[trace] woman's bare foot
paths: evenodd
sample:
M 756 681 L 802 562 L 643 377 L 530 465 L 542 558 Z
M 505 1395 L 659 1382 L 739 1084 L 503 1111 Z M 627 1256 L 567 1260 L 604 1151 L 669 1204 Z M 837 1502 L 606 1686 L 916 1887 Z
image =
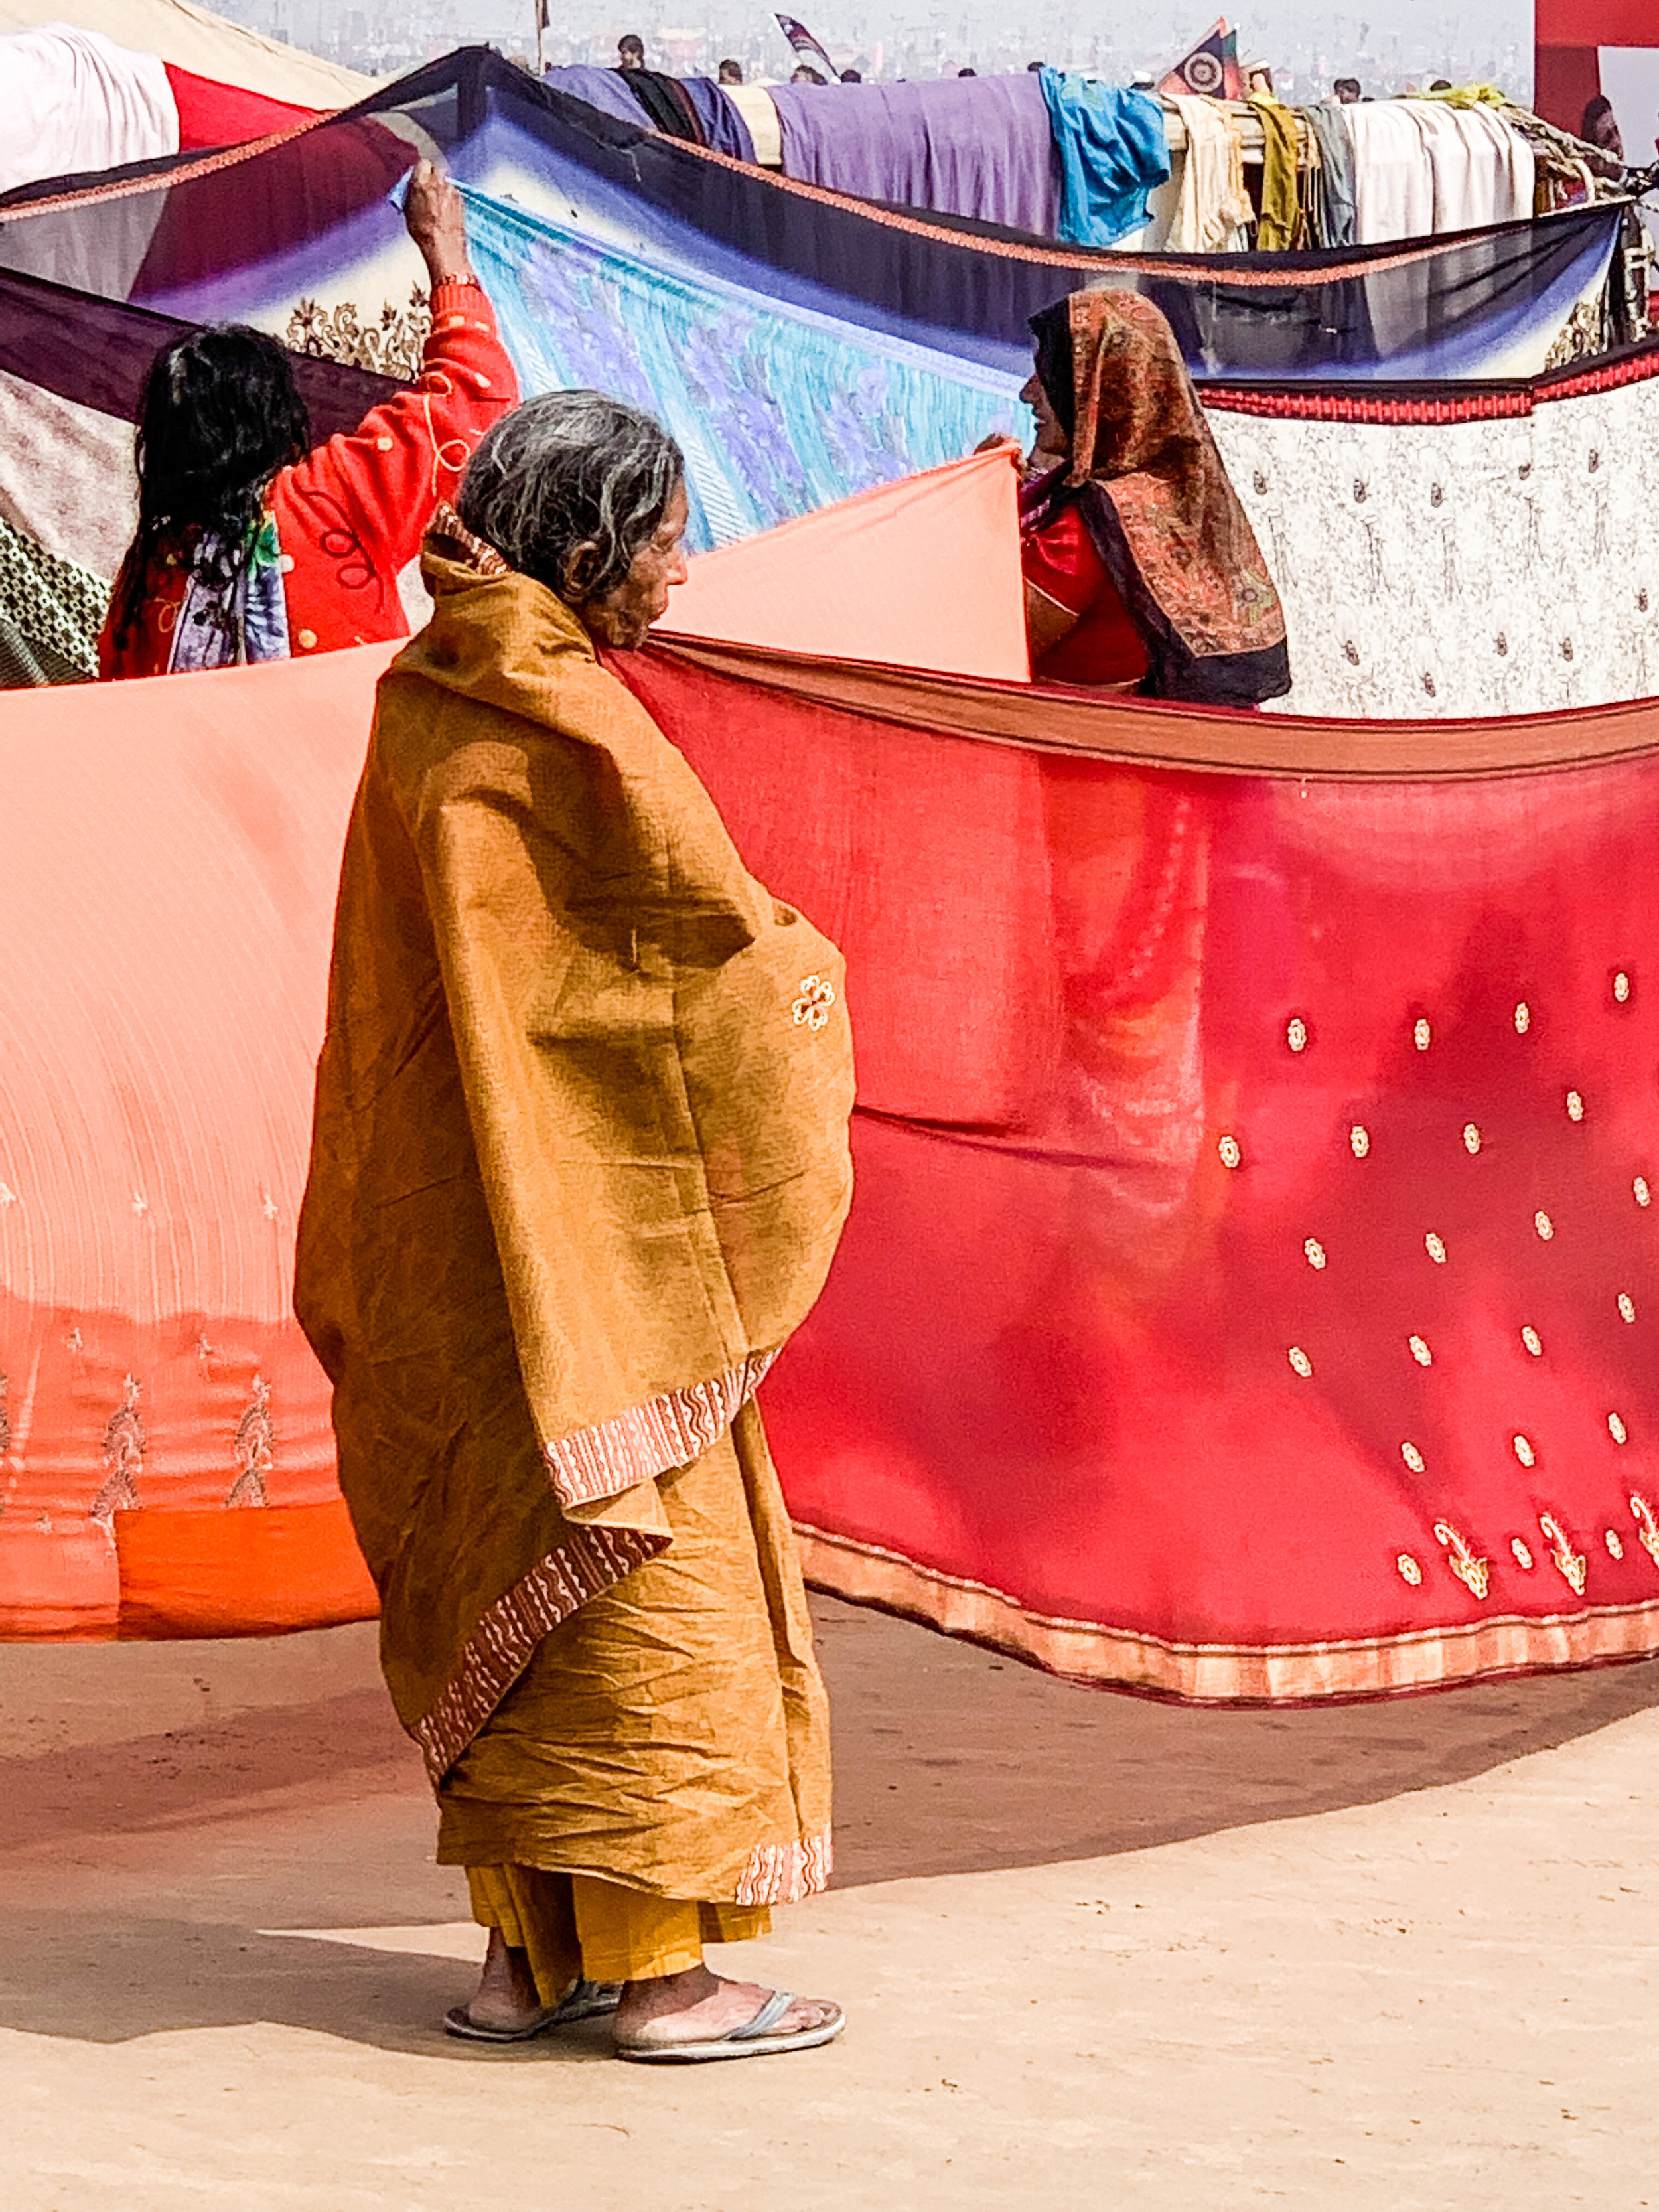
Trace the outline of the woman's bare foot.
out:
M 501 2032 L 519 2031 L 541 2017 L 544 2010 L 531 1971 L 527 1952 L 509 1947 L 499 1929 L 491 1928 L 479 1986 L 465 2009 L 469 2019 L 477 2027 Z
M 636 2045 L 659 2045 L 717 2039 L 752 2020 L 773 1994 L 766 1986 L 718 1978 L 703 1964 L 678 1973 L 625 1984 L 614 2022 L 617 2042 Z M 781 2037 L 820 2027 L 834 2017 L 839 2008 L 827 2001 L 796 1997 L 769 2033 Z

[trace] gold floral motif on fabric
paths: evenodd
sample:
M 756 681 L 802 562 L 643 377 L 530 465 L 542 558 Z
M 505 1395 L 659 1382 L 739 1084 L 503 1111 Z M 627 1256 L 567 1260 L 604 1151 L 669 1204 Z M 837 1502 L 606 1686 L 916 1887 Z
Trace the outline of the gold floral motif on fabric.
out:
M 232 1446 L 239 1471 L 224 1501 L 227 1508 L 264 1506 L 268 1501 L 266 1480 L 273 1468 L 275 1443 L 270 1387 L 260 1375 L 254 1375 L 249 1403 L 239 1419 Z
M 1632 1493 L 1629 1499 L 1630 1507 L 1638 1527 L 1640 1542 L 1656 1565 L 1659 1567 L 1659 1521 L 1656 1521 L 1654 1510 L 1647 1499 L 1639 1493 Z
M 138 1483 L 148 1440 L 138 1407 L 142 1387 L 130 1373 L 125 1379 L 123 1402 L 109 1418 L 103 1440 L 104 1479 L 92 1504 L 89 1516 L 113 1542 L 113 1516 L 116 1510 L 135 1509 L 139 1504 Z
M 1417 1560 L 1409 1553 L 1402 1553 L 1397 1556 L 1396 1568 L 1402 1579 L 1410 1586 L 1414 1588 L 1420 1585 L 1423 1579 L 1422 1570 Z
M 1577 1596 L 1583 1595 L 1587 1581 L 1587 1561 L 1585 1556 L 1576 1553 L 1554 1516 L 1547 1512 L 1540 1516 L 1539 1526 L 1550 1545 L 1552 1561 Z
M 814 974 L 802 978 L 800 984 L 801 995 L 792 1006 L 792 1018 L 794 1025 L 805 1027 L 813 1033 L 822 1030 L 828 1022 L 830 1010 L 836 1003 L 836 995 L 834 985 L 827 979 Z
M 283 337 L 290 349 L 313 357 L 326 358 L 410 382 L 418 377 L 431 322 L 428 294 L 418 285 L 412 288 L 408 306 L 400 309 L 385 301 L 377 319 L 364 321 L 356 303 L 346 300 L 327 309 L 313 298 L 302 298 L 291 313 Z
M 1593 301 L 1582 300 L 1573 307 L 1549 348 L 1544 364 L 1545 374 L 1604 351 L 1607 344 L 1601 302 L 1599 298 Z
M 1434 1525 L 1435 1538 L 1448 1550 L 1448 1565 L 1476 1599 L 1484 1601 L 1488 1595 L 1490 1582 L 1489 1563 L 1486 1559 L 1474 1554 L 1460 1532 L 1452 1524 L 1440 1520 Z

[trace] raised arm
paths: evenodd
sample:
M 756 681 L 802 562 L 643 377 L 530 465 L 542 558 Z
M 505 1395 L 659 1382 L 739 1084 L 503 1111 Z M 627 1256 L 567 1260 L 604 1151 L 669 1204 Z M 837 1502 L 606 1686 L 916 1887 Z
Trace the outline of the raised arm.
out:
M 451 181 L 424 161 L 413 172 L 405 205 L 405 222 L 427 266 L 430 284 L 431 325 L 417 381 L 372 410 L 355 432 L 333 436 L 278 478 L 275 495 L 285 547 L 303 540 L 329 573 L 329 596 L 346 634 L 324 636 L 315 626 L 295 637 L 301 650 L 344 645 L 397 634 L 397 574 L 416 556 L 437 501 L 453 497 L 466 464 L 485 432 L 518 402 L 517 376 L 500 339 L 491 304 L 470 268 L 461 198 Z

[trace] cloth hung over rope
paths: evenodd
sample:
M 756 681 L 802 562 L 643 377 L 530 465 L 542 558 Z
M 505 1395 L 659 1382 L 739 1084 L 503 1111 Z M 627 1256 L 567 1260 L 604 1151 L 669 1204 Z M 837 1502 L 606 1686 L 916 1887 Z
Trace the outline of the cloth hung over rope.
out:
M 762 1387 L 768 1431 L 814 1579 L 1086 1680 L 1221 1700 L 1371 1694 L 1659 1649 L 1659 1404 L 1649 1335 L 1659 1315 L 1650 1073 L 1659 1058 L 1659 924 L 1650 890 L 1659 707 L 1640 704 L 1493 721 L 1352 725 L 1152 705 L 680 639 L 617 665 L 711 794 L 744 866 L 843 948 L 859 1042 L 855 1204 L 825 1292 Z M 0 875 L 0 1012 L 14 1045 L 0 1076 L 5 1511 L 0 1578 L 9 1634 L 222 1634 L 359 1616 L 374 1603 L 333 1487 L 325 1383 L 284 1313 L 340 848 L 383 649 L 0 703 L 0 771 L 13 860 Z M 108 853 L 189 854 L 190 866 L 152 867 L 142 908 Z M 958 510 L 926 575 L 967 557 Z M 187 938 L 198 956 L 183 975 L 162 948 Z
M 847 86 L 825 99 L 821 88 L 782 85 L 769 88 L 781 130 L 782 168 L 787 175 L 836 191 L 896 205 L 966 216 L 1042 236 L 1054 234 L 1060 207 L 1059 161 L 1047 102 L 1034 75 Z
M 1163 108 L 1146 93 L 1108 88 L 1084 77 L 1044 67 L 1037 77 L 1048 109 L 1062 184 L 1057 232 L 1062 240 L 1102 247 L 1111 246 L 1148 220 L 1148 193 L 1170 175 Z
M 1242 135 L 1216 101 L 1195 97 L 1176 96 L 1172 101 L 1185 131 L 1179 202 L 1170 240 L 1172 250 L 1203 253 L 1227 252 L 1241 228 L 1253 219 L 1255 211 L 1243 179 Z
M 631 240 L 649 265 L 690 283 L 714 280 L 816 314 L 1024 380 L 1029 316 L 1084 283 L 1109 281 L 1146 292 L 1170 318 L 1195 377 L 1298 380 L 1447 379 L 1537 374 L 1578 306 L 1604 283 L 1620 216 L 1605 207 L 1463 241 L 1284 257 L 1109 254 L 860 206 L 604 116 L 476 49 L 446 59 L 266 150 L 173 164 L 161 178 L 67 193 L 34 189 L 0 207 L 0 265 L 197 319 L 241 319 L 378 369 L 415 358 L 421 264 L 386 196 L 408 167 L 409 143 L 375 117 L 427 133 L 465 184 L 526 207 L 550 207 L 595 249 Z
M 655 128 L 653 116 L 643 102 L 635 80 L 637 73 L 589 64 L 568 64 L 548 68 L 542 81 L 556 90 L 581 101 L 600 112 L 634 125 Z
M 665 73 L 640 70 L 619 72 L 631 79 L 631 85 L 654 129 L 670 137 L 696 143 L 704 143 L 693 105 L 678 80 Z
M 755 144 L 744 115 L 729 96 L 726 89 L 714 80 L 702 77 L 683 80 L 683 88 L 696 112 L 705 143 L 712 149 L 752 165 L 756 160 Z
M 1432 388 L 1288 380 L 1276 386 L 1206 380 L 1200 387 L 1206 418 L 1285 606 L 1296 681 L 1285 704 L 1304 712 L 1370 718 L 1568 710 L 1659 690 L 1659 572 L 1649 518 L 1659 496 L 1659 349 L 1649 345 L 1607 365 L 1571 363 L 1544 376 Z M 133 530 L 132 425 L 142 376 L 156 349 L 184 327 L 167 318 L 0 273 L 0 512 L 45 555 L 82 571 L 84 588 L 59 607 L 81 607 L 87 666 L 107 587 Z M 359 368 L 301 354 L 295 365 L 318 430 L 353 428 L 394 386 Z M 762 464 L 768 451 L 788 449 L 769 392 L 745 391 L 742 422 L 761 462 L 716 456 L 717 493 L 755 467 L 764 501 L 783 503 Z M 1317 295 L 1279 283 L 1268 294 L 1287 319 L 1316 311 Z M 826 481 L 829 450 L 817 443 L 795 483 Z M 1451 249 L 1462 262 L 1507 248 L 1513 234 Z M 917 656 L 889 631 L 880 657 L 911 663 Z M 1568 236 L 1587 219 L 1570 215 L 1537 228 Z M 1403 291 L 1395 302 L 1414 323 L 1422 310 Z M 684 365 L 673 361 L 667 391 L 683 390 Z M 1030 331 L 1017 373 L 1030 372 Z
M 1321 102 L 1303 111 L 1318 148 L 1320 233 L 1316 245 L 1334 248 L 1351 247 L 1355 239 L 1355 191 L 1353 143 L 1343 119 L 1346 110 L 1334 100 Z
M 179 117 L 166 69 L 155 55 L 130 52 L 95 32 L 56 23 L 50 27 L 0 34 L 0 111 L 7 118 L 0 147 L 0 193 L 42 178 L 94 172 L 151 160 L 179 150 Z
M 1468 229 L 1531 217 L 1535 161 L 1522 135 L 1483 106 L 1456 109 L 1435 100 L 1397 100 L 1345 107 L 1341 119 L 1353 143 L 1357 241 L 1364 243 Z
M 10 1044 L 0 1089 L 0 1638 L 258 1635 L 367 1617 L 376 1601 L 335 1481 L 326 1382 L 291 1319 L 294 1232 L 306 1161 L 341 851 L 388 644 L 265 665 L 0 699 L 0 805 L 18 845 L 17 865 L 0 872 L 0 1012 Z M 775 568 L 757 539 L 715 557 L 701 603 L 738 636 L 833 654 L 868 656 L 890 642 L 902 598 L 905 639 L 921 665 L 1018 675 L 1024 632 L 1010 464 L 994 453 L 859 501 L 860 527 L 834 514 L 796 525 Z M 109 854 L 188 854 L 188 866 L 148 861 L 143 899 Z M 88 356 L 88 374 L 119 377 L 122 349 L 114 342 Z M 370 386 L 362 373 L 302 361 L 301 374 Z M 315 389 L 318 428 L 331 393 Z
M 1261 251 L 1283 251 L 1297 244 L 1297 185 L 1298 140 L 1295 113 L 1273 99 L 1254 99 L 1249 103 L 1261 126 L 1264 142 L 1263 172 L 1256 244 Z

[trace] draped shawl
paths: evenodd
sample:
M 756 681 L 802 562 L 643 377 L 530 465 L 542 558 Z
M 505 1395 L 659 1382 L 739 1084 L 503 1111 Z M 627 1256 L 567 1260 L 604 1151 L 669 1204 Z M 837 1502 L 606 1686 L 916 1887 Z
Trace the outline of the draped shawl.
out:
M 1038 531 L 1074 501 L 1146 646 L 1151 666 L 1141 689 L 1151 695 L 1203 703 L 1249 707 L 1286 691 L 1291 681 L 1283 609 L 1264 558 L 1224 467 L 1168 321 L 1158 308 L 1134 292 L 1097 289 L 1079 292 L 1032 318 L 1037 374 L 1070 442 L 1071 461 L 1028 488 L 1024 526 Z
M 839 954 L 749 875 L 693 770 L 598 658 L 575 614 L 440 515 L 423 562 L 435 614 L 385 676 L 346 845 L 295 1284 L 298 1318 L 333 1384 L 340 1480 L 381 1601 L 383 1662 L 396 1707 L 439 1778 L 491 1714 L 543 1635 L 670 1541 L 656 1479 L 715 1442 L 812 1303 L 829 1268 L 850 1194 L 851 1056 Z

